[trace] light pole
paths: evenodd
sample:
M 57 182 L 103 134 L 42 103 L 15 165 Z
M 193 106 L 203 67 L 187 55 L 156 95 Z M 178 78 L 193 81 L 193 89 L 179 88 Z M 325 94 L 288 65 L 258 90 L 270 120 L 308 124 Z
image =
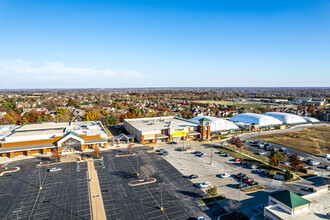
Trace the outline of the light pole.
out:
M 41 164 L 39 167 L 39 189 L 41 190 L 42 189 L 41 180 Z M 41 162 L 41 155 L 40 157 L 40 164 Z
M 95 211 L 96 209 L 96 219 L 98 219 L 97 208 L 98 210 L 97 203 L 97 199 L 96 200 L 95 204 L 96 208 Z M 97 198 L 98 198 L 99 196 L 100 195 L 96 195 L 91 198 Z M 93 218 L 94 220 L 94 215 Z
M 161 187 L 161 192 L 160 205 L 160 210 L 164 211 L 163 210 L 163 206 L 162 195 L 162 188 L 164 184 L 165 183 L 159 183 L 159 184 Z
M 12 212 L 15 213 L 16 213 L 17 219 L 18 220 L 19 218 L 18 217 L 18 213 L 23 211 L 21 210 L 16 210 Z
M 139 178 L 139 174 L 138 163 L 138 155 L 136 155 L 136 169 L 137 175 Z

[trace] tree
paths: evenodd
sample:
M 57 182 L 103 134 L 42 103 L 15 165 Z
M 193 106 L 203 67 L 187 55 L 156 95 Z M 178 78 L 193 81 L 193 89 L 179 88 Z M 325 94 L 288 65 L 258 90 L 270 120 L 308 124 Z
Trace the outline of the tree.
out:
M 285 173 L 284 180 L 288 180 L 292 179 L 292 175 L 290 171 L 288 169 Z
M 57 161 L 58 161 L 58 158 L 60 158 L 60 154 L 58 150 L 59 149 L 53 149 L 52 152 L 51 158 Z
M 278 161 L 282 161 L 281 160 L 283 156 L 279 151 L 280 150 L 275 150 L 277 151 L 272 151 L 270 155 L 270 157 L 274 156 L 275 155 L 276 156 Z
M 147 178 L 145 179 L 149 179 L 153 174 L 154 176 L 155 171 L 153 167 L 154 166 L 148 165 L 143 165 L 145 166 L 141 166 L 140 170 L 141 170 L 142 177 Z
M 290 159 L 290 164 L 296 171 L 297 169 L 302 163 L 303 162 L 299 159 L 297 154 L 293 154 Z
M 115 116 L 111 115 L 106 115 L 105 120 L 105 124 L 108 125 L 115 125 L 119 124 L 119 118 Z
M 86 121 L 94 121 L 99 119 L 99 114 L 96 112 L 92 111 L 88 111 L 88 113 L 87 111 L 83 117 L 83 120 Z
M 99 154 L 101 154 L 101 152 L 99 148 L 100 147 L 94 147 L 93 150 L 92 154 L 93 154 L 95 158 L 95 155 L 98 159 L 99 155 Z
M 130 154 L 133 149 L 133 144 L 129 142 L 129 143 L 127 147 L 127 148 L 130 152 Z
M 206 190 L 206 193 L 210 196 L 208 197 L 213 197 L 218 195 L 217 191 L 217 187 L 215 186 L 211 187 L 210 188 Z
M 279 163 L 277 158 L 276 155 L 274 155 L 270 157 L 269 160 L 269 164 L 273 166 L 278 166 Z

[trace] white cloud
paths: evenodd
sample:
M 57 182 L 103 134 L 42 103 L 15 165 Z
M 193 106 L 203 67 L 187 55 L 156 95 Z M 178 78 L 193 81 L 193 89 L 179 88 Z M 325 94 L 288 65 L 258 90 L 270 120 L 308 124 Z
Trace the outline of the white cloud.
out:
M 66 66 L 62 63 L 58 62 L 47 62 L 40 66 L 33 65 L 33 63 L 31 62 L 19 60 L 12 61 L 0 62 L 0 75 L 4 75 L 13 74 L 17 76 L 31 77 L 40 79 L 42 78 L 47 79 L 56 79 L 71 76 L 77 76 L 81 77 L 86 76 L 111 77 L 118 76 L 141 77 L 141 73 L 137 71 L 132 70 L 122 71 L 114 71 L 107 68 L 105 69 L 96 69 L 84 67 L 70 67 Z

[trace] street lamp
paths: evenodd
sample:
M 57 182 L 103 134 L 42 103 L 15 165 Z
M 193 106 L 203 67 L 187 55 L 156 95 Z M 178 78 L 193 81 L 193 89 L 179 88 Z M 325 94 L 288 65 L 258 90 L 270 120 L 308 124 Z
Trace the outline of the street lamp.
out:
M 16 210 L 12 212 L 15 213 L 16 213 L 17 219 L 18 220 L 19 218 L 18 217 L 18 213 L 23 211 L 21 210 Z
M 161 187 L 161 197 L 160 206 L 160 210 L 164 211 L 163 210 L 163 206 L 162 195 L 162 188 L 164 184 L 165 183 L 159 183 L 159 184 Z
M 39 172 L 39 189 L 41 190 L 42 189 L 41 178 L 41 157 L 40 155 L 40 159 Z
M 136 155 L 136 172 L 138 177 L 139 177 L 139 173 L 138 164 L 138 155 Z

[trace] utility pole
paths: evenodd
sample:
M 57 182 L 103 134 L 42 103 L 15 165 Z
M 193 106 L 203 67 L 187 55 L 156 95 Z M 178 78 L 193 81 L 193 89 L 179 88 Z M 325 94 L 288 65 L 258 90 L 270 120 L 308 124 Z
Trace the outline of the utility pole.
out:
M 40 165 L 39 168 L 39 189 L 41 190 L 42 189 L 41 178 L 41 164 L 38 165 Z M 41 162 L 41 155 L 40 157 L 40 164 Z

